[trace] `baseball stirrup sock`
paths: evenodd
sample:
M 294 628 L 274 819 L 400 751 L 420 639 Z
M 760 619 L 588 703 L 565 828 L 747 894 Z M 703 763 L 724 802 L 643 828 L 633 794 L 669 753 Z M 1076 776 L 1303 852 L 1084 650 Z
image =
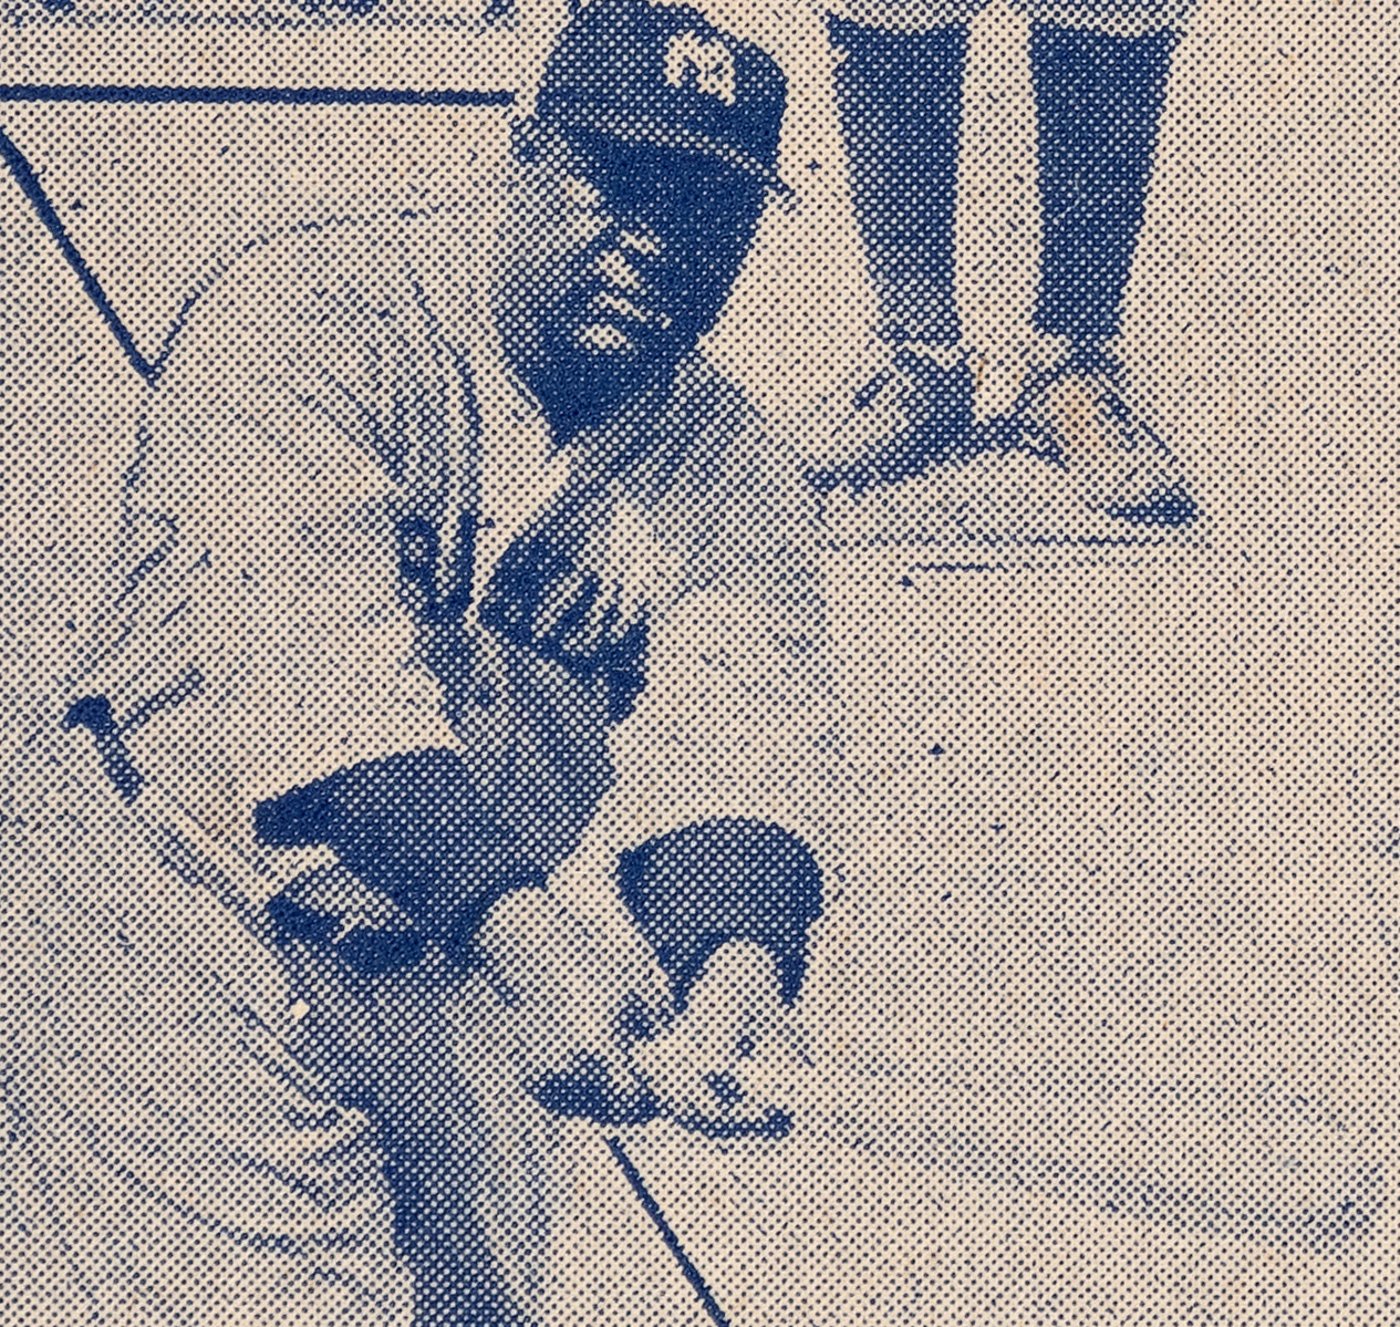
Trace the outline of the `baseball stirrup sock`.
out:
M 968 32 L 964 24 L 915 33 L 891 32 L 831 17 L 828 30 L 838 55 L 835 78 L 838 107 L 849 160 L 853 201 L 871 275 L 880 303 L 883 336 L 892 341 L 917 340 L 932 344 L 953 344 L 961 334 L 954 292 L 954 217 L 963 78 L 967 60 Z
M 1037 329 L 1081 346 L 1098 344 L 1117 333 L 1123 294 L 1130 275 L 1134 250 L 1143 217 L 1171 57 L 1178 34 L 1168 30 L 1135 37 L 1114 36 L 1092 31 L 1037 24 L 1031 30 L 1030 53 L 1038 119 L 1040 184 L 1044 235 L 1041 280 L 1035 318 Z

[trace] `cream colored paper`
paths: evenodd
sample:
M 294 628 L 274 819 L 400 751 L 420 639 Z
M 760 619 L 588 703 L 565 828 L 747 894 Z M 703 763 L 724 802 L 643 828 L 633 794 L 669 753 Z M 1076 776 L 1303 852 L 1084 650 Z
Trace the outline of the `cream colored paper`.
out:
M 796 1017 L 807 1049 L 788 1138 L 713 1142 L 663 1120 L 631 1129 L 510 1117 L 521 1134 L 549 1128 L 551 1226 L 517 1274 L 540 1323 L 713 1322 L 605 1141 L 618 1136 L 726 1320 L 741 1324 L 1388 1323 L 1396 1318 L 1395 624 L 1395 22 L 1390 8 L 1201 0 L 1177 49 L 1120 339 L 1128 386 L 1185 468 L 1204 515 L 1185 531 L 1106 528 L 1066 499 L 1057 470 L 1029 455 L 986 455 L 896 490 L 817 503 L 804 596 L 777 605 L 741 576 L 696 590 L 659 619 L 639 707 L 609 738 L 617 776 L 561 880 L 577 916 L 613 916 L 607 870 L 616 852 L 688 820 L 740 815 L 784 823 L 814 846 L 827 886 Z M 205 1074 L 204 1117 L 235 1133 L 261 1110 L 254 1085 L 220 1079 L 223 1049 L 247 1034 L 232 1017 L 192 1043 L 161 1023 L 217 980 L 276 1007 L 283 977 L 215 900 L 161 894 L 148 846 L 123 848 L 131 878 L 103 874 L 127 822 L 71 809 L 77 780 L 102 774 L 56 722 L 89 633 L 122 592 L 111 568 L 144 385 L 13 172 L 0 174 L 7 759 L 3 1104 L 6 1115 L 0 1321 L 263 1323 L 274 1303 L 293 1324 L 412 1321 L 407 1275 L 389 1246 L 344 1254 L 331 1297 L 219 1236 L 254 1200 L 200 1187 L 151 1200 L 184 1135 L 146 1121 L 141 1085 Z M 508 136 L 566 16 L 527 0 L 507 24 L 426 1 L 376 15 L 133 11 L 80 3 L 72 15 L 22 0 L 0 9 L 0 130 L 19 147 L 142 355 L 155 359 L 190 293 L 273 231 L 373 213 L 495 217 L 510 166 Z M 848 394 L 880 367 L 875 304 L 852 206 L 823 18 L 803 4 L 729 0 L 712 17 L 771 51 L 789 80 L 780 170 L 792 193 L 773 200 L 706 355 L 754 404 L 772 455 L 825 465 Z M 960 164 L 957 283 L 984 417 L 1010 409 L 1030 328 L 1041 227 L 1025 19 L 995 3 L 973 21 Z M 522 107 L 152 104 L 28 99 L 17 89 L 76 85 L 514 90 Z M 88 922 L 164 956 L 169 972 L 112 967 L 83 930 Z M 372 1178 L 356 1197 L 389 1240 L 389 1196 Z M 131 1043 L 142 1066 L 118 1093 L 103 1069 Z M 96 1105 L 78 1122 L 47 1083 Z M 507 1228 L 530 1203 L 501 1186 Z M 69 898 L 71 879 L 103 884 L 97 897 Z M 238 483 L 275 505 L 257 473 Z M 337 655 L 335 626 L 311 643 Z

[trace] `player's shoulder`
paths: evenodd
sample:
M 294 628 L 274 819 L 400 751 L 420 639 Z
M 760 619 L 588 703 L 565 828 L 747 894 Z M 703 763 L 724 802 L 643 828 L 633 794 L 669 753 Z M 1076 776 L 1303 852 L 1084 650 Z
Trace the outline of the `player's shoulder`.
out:
M 706 354 L 697 351 L 683 360 L 673 380 L 667 400 L 654 425 L 655 431 L 673 447 L 683 447 L 688 466 L 706 469 L 723 465 L 743 439 L 763 433 L 763 419 L 741 384 L 716 365 Z
M 743 385 L 700 352 L 683 362 L 660 423 L 660 431 L 667 436 L 689 438 L 686 463 L 693 480 L 741 487 L 758 485 L 766 489 L 776 485 L 790 487 L 800 467 L 800 459 L 782 430 L 774 428 Z
M 742 385 L 726 373 L 705 353 L 694 353 L 682 362 L 674 380 L 670 402 L 670 409 L 683 412 L 694 419 L 730 427 L 756 426 L 759 422 L 757 412 Z
M 216 259 L 191 291 L 168 342 L 164 370 L 173 374 L 193 364 L 217 364 L 224 374 L 278 360 L 307 364 L 344 357 L 385 341 L 442 329 L 444 323 L 474 316 L 476 305 L 471 272 L 450 257 L 462 223 L 456 215 L 399 210 L 330 217 L 259 235 Z

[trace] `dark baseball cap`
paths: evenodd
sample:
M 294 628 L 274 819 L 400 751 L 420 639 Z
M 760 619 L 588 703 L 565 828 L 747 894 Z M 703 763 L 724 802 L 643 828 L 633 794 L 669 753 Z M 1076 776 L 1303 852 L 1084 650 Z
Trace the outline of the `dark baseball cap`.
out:
M 786 99 L 786 80 L 774 60 L 759 47 L 719 29 L 691 7 L 634 0 L 590 0 L 567 25 L 548 62 L 536 102 L 537 117 L 568 135 L 571 130 L 637 143 L 707 154 L 776 188 L 783 188 L 777 169 L 779 136 Z

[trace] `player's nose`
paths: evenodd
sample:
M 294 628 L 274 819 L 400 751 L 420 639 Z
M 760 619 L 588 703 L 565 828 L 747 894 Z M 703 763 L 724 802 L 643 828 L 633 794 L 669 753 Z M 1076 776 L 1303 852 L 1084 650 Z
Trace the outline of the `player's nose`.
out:
M 653 279 L 654 269 L 665 257 L 665 244 L 650 228 L 633 224 L 619 227 L 613 242 L 601 251 L 594 267 L 603 284 L 603 289 L 594 300 L 597 305 L 634 322 L 666 330 L 671 324 L 671 316 L 663 309 L 656 306 L 657 284 Z

